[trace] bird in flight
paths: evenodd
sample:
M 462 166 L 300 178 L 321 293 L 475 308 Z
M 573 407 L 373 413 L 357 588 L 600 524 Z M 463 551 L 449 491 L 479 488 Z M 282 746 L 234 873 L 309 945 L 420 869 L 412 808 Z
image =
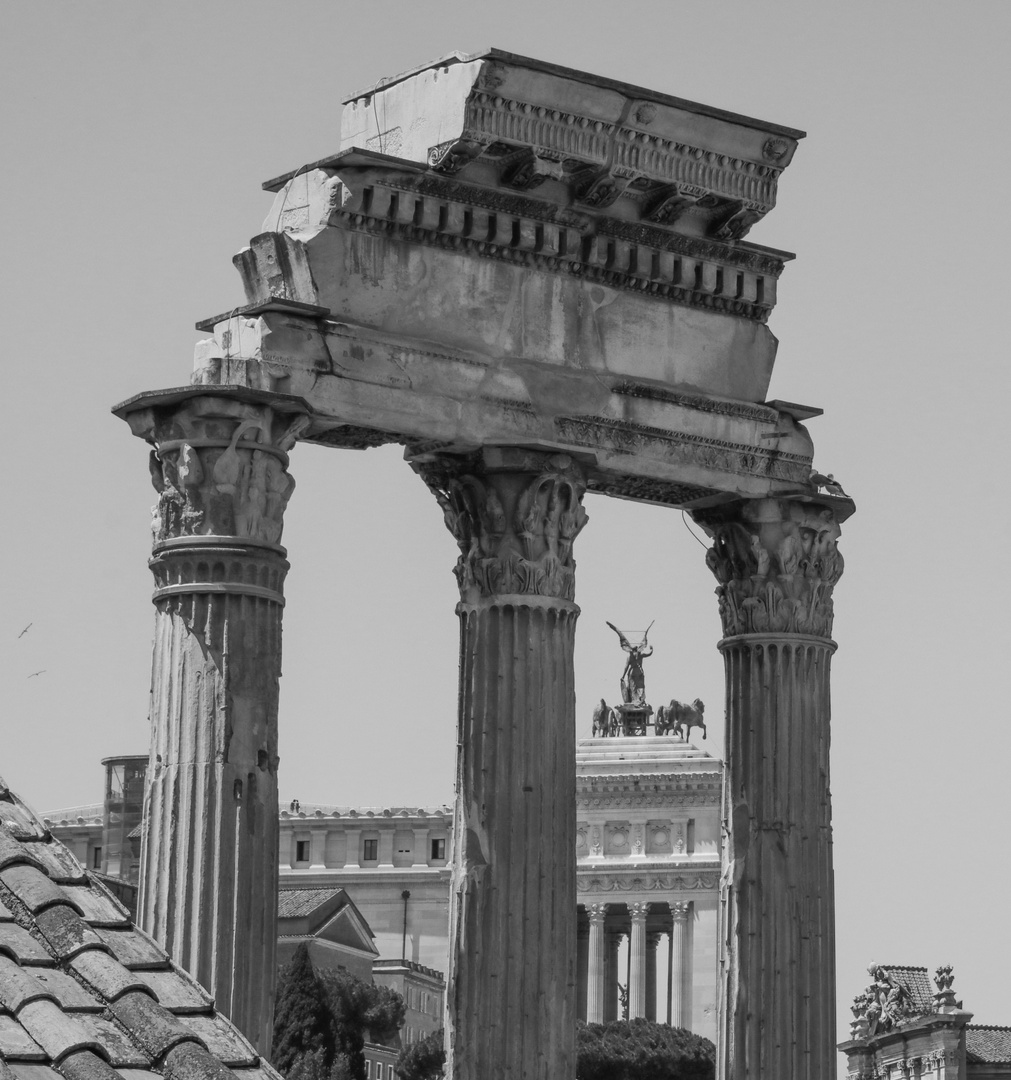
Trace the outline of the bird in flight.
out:
M 32 673 L 27 676 L 27 678 L 31 678 L 40 675 L 48 669 L 40 669 L 40 670 Z
M 21 632 L 18 636 L 18 640 L 26 634 L 33 624 L 31 621 Z

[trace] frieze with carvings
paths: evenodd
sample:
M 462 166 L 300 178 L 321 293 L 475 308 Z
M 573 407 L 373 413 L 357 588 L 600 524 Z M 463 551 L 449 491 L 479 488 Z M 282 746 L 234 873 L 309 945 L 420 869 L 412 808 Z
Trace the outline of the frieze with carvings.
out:
M 634 874 L 586 873 L 579 871 L 577 875 L 577 893 L 627 893 L 714 890 L 719 886 L 719 873 L 715 871 L 710 873 L 683 873 L 671 872 L 654 874 L 639 872 Z
M 728 197 L 750 200 L 768 210 L 774 206 L 777 181 L 781 170 L 775 165 L 786 153 L 785 149 L 777 158 L 765 153 L 765 163 L 750 161 L 671 140 L 630 127 L 611 124 L 569 112 L 507 98 L 479 90 L 468 97 L 465 122 L 468 136 L 480 132 L 482 136 L 530 147 L 537 152 L 562 153 L 588 163 L 617 166 L 621 170 L 663 181 L 691 185 Z
M 581 469 L 566 455 L 549 455 L 530 452 L 508 469 L 484 469 L 463 458 L 415 465 L 435 495 L 443 511 L 445 522 L 462 550 L 454 570 L 464 602 L 496 596 L 515 595 L 540 595 L 570 601 L 574 598 L 574 573 L 573 542 L 588 518 L 580 503 L 586 488 Z
M 834 586 L 842 575 L 844 562 L 836 544 L 841 532 L 833 509 L 815 504 L 785 500 L 760 500 L 739 505 L 737 518 L 726 521 L 724 509 L 712 514 L 696 511 L 693 515 L 713 538 L 713 545 L 707 552 L 706 561 L 718 582 L 719 608 L 725 637 L 758 633 L 789 633 L 831 638 Z
M 648 449 L 649 453 L 683 465 L 697 464 L 703 467 L 741 475 L 765 477 L 806 485 L 810 475 L 810 458 L 805 455 L 774 451 L 691 434 L 632 424 L 605 417 L 584 417 L 556 417 L 555 426 L 557 434 L 572 445 L 598 448 L 605 447 L 619 453 L 635 454 Z

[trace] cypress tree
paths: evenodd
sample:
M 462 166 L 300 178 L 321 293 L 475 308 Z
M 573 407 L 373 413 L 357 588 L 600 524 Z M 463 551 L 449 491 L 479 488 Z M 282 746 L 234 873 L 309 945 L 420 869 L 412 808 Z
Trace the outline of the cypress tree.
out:
M 335 1050 L 333 1024 L 329 1012 L 326 994 L 312 967 L 306 943 L 298 946 L 290 964 L 281 969 L 278 978 L 274 1020 L 272 1064 L 285 1076 L 301 1055 L 321 1051 L 323 1063 L 328 1070 L 333 1061 Z

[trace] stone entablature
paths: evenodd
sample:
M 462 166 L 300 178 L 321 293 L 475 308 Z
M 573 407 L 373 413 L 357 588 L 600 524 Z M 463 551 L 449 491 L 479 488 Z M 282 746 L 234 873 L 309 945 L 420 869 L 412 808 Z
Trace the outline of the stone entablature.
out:
M 282 870 L 371 869 L 418 867 L 446 867 L 452 831 L 452 808 L 447 805 L 428 808 L 356 808 L 294 803 L 280 812 L 280 864 Z

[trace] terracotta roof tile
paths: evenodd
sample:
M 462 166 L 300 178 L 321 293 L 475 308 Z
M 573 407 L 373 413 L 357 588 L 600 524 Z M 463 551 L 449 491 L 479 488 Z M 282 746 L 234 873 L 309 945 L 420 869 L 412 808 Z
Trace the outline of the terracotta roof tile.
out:
M 911 1004 L 916 1015 L 925 1015 L 934 1012 L 934 990 L 925 967 L 915 966 L 884 964 L 880 966 L 908 992 Z
M 338 888 L 329 888 L 283 889 L 278 892 L 278 918 L 299 918 L 310 914 L 342 890 Z
M 56 1072 L 51 1068 L 45 1065 L 20 1062 L 10 1062 L 10 1070 L 15 1080 L 61 1080 L 60 1074 Z
M 132 927 L 120 930 L 96 927 L 95 931 L 100 940 L 108 947 L 119 962 L 129 969 L 168 967 L 167 956 L 148 938 Z
M 12 922 L 0 923 L 0 954 L 5 954 L 10 956 L 20 964 L 34 964 L 39 963 L 52 965 L 53 961 L 49 953 L 21 926 Z
M 67 905 L 61 903 L 39 913 L 35 920 L 36 926 L 45 941 L 60 960 L 67 960 L 90 947 L 103 947 L 103 943 L 96 933 L 81 917 L 78 913 Z
M 85 919 L 94 926 L 115 927 L 129 927 L 131 923 L 128 910 L 96 881 L 94 884 L 78 885 L 64 885 L 61 892 L 78 908 Z
M 113 1002 L 126 991 L 147 988 L 144 980 L 126 968 L 110 954 L 99 950 L 88 950 L 81 953 L 70 962 L 70 968 L 101 996 L 106 1002 Z
M 28 1034 L 12 1015 L 0 1014 L 0 1059 L 15 1060 L 46 1060 L 47 1056 L 45 1052 Z
M 26 841 L 19 844 L 25 855 L 33 860 L 57 884 L 80 884 L 86 882 L 88 876 L 80 863 L 68 849 L 60 843 L 33 841 Z
M 105 1059 L 90 1051 L 85 1050 L 68 1055 L 61 1063 L 60 1068 L 66 1080 L 119 1080 L 119 1075 Z
M 213 1001 L 190 976 L 173 966 L 161 947 L 133 926 L 125 909 L 94 874 L 87 872 L 0 780 L 0 1080 L 237 1080 L 227 1066 L 234 1064 L 243 1080 L 281 1080 L 236 1028 L 214 1011 Z
M 984 1025 L 968 1025 L 966 1029 L 966 1044 L 967 1060 L 971 1062 L 991 1063 L 995 1064 L 1011 1063 L 1011 1027 Z
M 16 1014 L 26 1002 L 40 998 L 48 998 L 55 1001 L 56 997 L 52 989 L 38 979 L 28 970 L 23 968 L 6 956 L 0 956 L 0 1002 L 9 1012 Z
M 153 995 L 161 1005 L 174 1012 L 181 1013 L 210 1012 L 212 1008 L 212 1000 L 200 985 L 179 971 L 170 969 L 157 971 L 139 971 L 136 976 Z
M 81 1017 L 69 1015 L 52 999 L 39 999 L 26 1002 L 17 1013 L 17 1020 L 28 1033 L 46 1052 L 55 1063 L 72 1051 L 89 1047 L 96 1049 L 100 1048 L 100 1044 L 93 1030 L 85 1024 Z
M 27 907 L 30 912 L 36 913 L 56 903 L 66 903 L 66 898 L 59 886 L 52 882 L 43 870 L 34 865 L 18 864 L 0 871 L 0 880 L 11 892 L 15 898 Z

